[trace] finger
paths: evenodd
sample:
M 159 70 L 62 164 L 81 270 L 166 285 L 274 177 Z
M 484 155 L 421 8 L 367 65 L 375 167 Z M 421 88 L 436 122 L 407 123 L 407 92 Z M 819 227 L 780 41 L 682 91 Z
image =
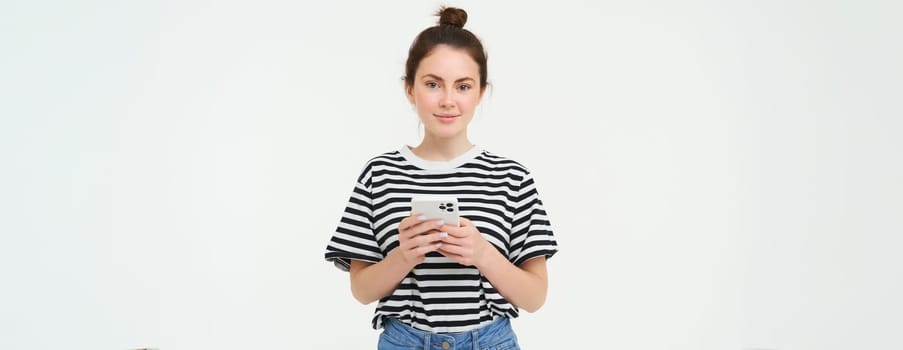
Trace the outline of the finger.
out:
M 449 255 L 462 256 L 468 251 L 464 248 L 460 246 L 449 244 L 442 244 L 438 249 L 442 252 Z
M 411 227 L 405 230 L 399 230 L 399 240 L 408 240 L 413 239 L 420 235 L 427 233 L 434 229 L 435 225 L 429 222 L 421 222 L 421 223 Z
M 405 217 L 399 224 L 399 230 L 406 230 L 422 222 L 424 218 L 419 214 L 411 212 L 409 216 Z
M 431 238 L 431 242 L 441 242 L 448 238 L 449 234 L 447 232 L 436 230 L 434 230 L 430 235 L 429 237 Z
M 457 227 L 448 225 L 444 225 L 438 229 L 445 232 L 448 232 L 450 236 L 461 238 L 467 237 L 472 234 L 473 229 L 469 228 Z
M 401 240 L 400 244 L 404 250 L 411 250 L 420 247 L 426 246 L 430 244 L 434 244 L 440 242 L 443 238 L 447 237 L 447 233 L 436 231 L 438 230 L 431 230 L 426 233 L 413 236 L 408 239 Z
M 455 237 L 449 234 L 448 234 L 444 236 L 445 237 L 440 236 L 440 241 L 444 243 L 444 245 L 461 245 L 466 242 L 465 241 L 465 240 Z
M 447 232 L 448 236 L 455 237 L 460 237 L 461 235 L 459 228 L 457 227 L 446 225 L 442 225 L 444 226 L 437 228 L 442 232 Z
M 464 217 L 459 217 L 459 222 L 461 227 L 468 226 L 474 226 L 473 222 L 468 219 Z
M 436 230 L 444 224 L 441 220 L 426 220 L 428 221 L 423 221 L 409 229 L 411 237 L 428 232 L 431 230 Z
M 447 233 L 446 233 L 433 230 L 429 233 L 418 236 L 413 239 L 417 244 L 419 246 L 424 246 L 441 242 L 441 240 L 447 236 Z
M 417 236 L 405 239 L 399 239 L 399 245 L 404 249 L 402 250 L 409 251 L 415 249 L 423 245 L 417 238 Z
M 429 219 L 424 215 L 412 212 L 409 216 L 405 217 L 399 225 L 400 230 L 401 228 L 406 230 L 419 225 L 425 222 L 432 221 L 438 221 Z
M 419 256 L 421 256 L 433 251 L 435 251 L 439 249 L 444 245 L 440 242 L 440 243 L 431 244 L 415 248 L 414 251 Z

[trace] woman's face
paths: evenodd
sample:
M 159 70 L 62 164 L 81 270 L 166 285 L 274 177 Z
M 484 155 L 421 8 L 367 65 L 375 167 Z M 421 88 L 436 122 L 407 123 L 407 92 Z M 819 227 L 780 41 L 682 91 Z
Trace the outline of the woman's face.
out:
M 481 98 L 483 89 L 479 85 L 480 78 L 478 64 L 463 50 L 444 45 L 434 47 L 431 53 L 422 59 L 415 74 L 413 86 L 406 87 L 407 97 L 414 107 L 428 134 L 443 139 L 466 135 L 466 129 Z

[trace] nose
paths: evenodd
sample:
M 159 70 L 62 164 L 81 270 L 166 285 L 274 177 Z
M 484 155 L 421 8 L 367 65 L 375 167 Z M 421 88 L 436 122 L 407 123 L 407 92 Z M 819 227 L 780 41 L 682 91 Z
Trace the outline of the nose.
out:
M 453 95 L 454 91 L 451 89 L 446 89 L 441 99 L 440 100 L 440 107 L 447 108 L 453 107 L 454 105 Z

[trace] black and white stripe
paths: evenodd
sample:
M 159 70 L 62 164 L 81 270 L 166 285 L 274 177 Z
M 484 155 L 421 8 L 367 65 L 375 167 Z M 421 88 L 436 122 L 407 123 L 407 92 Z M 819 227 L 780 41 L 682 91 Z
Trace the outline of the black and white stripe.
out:
M 398 246 L 398 226 L 401 220 L 410 214 L 410 200 L 414 195 L 425 194 L 455 195 L 458 199 L 460 215 L 471 220 L 488 241 L 513 263 L 517 265 L 539 256 L 551 257 L 558 249 L 550 224 L 529 171 L 517 162 L 476 148 L 455 160 L 448 162 L 430 162 L 418 158 L 405 146 L 401 150 L 383 154 L 372 159 L 367 163 L 357 181 L 340 222 L 326 249 L 325 258 L 343 270 L 348 271 L 351 258 L 376 263 Z M 403 279 L 392 295 L 379 300 L 372 323 L 375 329 L 381 328 L 383 317 L 394 317 L 418 329 L 433 332 L 458 332 L 477 328 L 499 317 L 518 317 L 518 310 L 500 295 L 476 268 L 461 265 L 433 251 Z

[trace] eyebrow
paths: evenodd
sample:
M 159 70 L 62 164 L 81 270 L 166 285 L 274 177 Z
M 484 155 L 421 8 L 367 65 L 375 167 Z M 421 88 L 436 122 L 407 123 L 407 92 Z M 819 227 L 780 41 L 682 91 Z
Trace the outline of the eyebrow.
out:
M 420 77 L 422 78 L 420 79 L 431 78 L 444 81 L 444 79 L 436 75 L 432 74 L 426 74 Z M 473 81 L 475 81 L 475 79 L 468 77 L 463 77 L 465 78 L 461 78 L 454 81 L 456 83 L 468 80 Z

